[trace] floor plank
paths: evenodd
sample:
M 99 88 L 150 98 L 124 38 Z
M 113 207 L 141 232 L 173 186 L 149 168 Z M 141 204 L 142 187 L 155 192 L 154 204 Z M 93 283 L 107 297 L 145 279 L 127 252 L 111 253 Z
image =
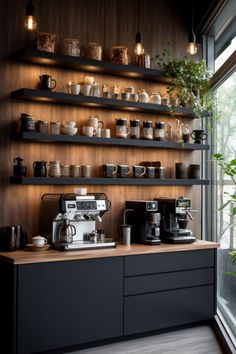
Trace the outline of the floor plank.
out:
M 85 349 L 68 353 L 66 354 L 174 354 L 224 354 L 219 345 L 212 329 L 208 326 L 200 326 L 197 327 L 170 332 L 133 340 L 128 340 L 124 342 L 115 343 L 93 348 Z

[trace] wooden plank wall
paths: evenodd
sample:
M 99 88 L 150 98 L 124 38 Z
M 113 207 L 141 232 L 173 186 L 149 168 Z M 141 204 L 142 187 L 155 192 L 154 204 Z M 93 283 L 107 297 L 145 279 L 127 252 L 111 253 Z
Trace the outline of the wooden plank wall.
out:
M 128 119 L 137 118 L 141 120 L 168 120 L 164 117 L 155 115 L 114 111 L 49 104 L 18 101 L 10 98 L 10 92 L 21 87 L 35 88 L 40 74 L 50 74 L 58 81 L 56 91 L 62 91 L 64 84 L 70 80 L 80 82 L 87 73 L 20 63 L 11 60 L 10 55 L 15 51 L 34 45 L 35 35 L 25 31 L 23 27 L 25 12 L 25 0 L 0 0 L 0 21 L 1 25 L 0 42 L 0 150 L 0 200 L 1 206 L 0 225 L 21 224 L 28 232 L 29 236 L 37 235 L 39 231 L 41 195 L 45 193 L 56 193 L 73 192 L 73 186 L 23 186 L 9 184 L 8 179 L 12 174 L 13 157 L 22 156 L 29 168 L 29 175 L 33 175 L 32 164 L 34 160 L 59 160 L 63 163 L 89 164 L 93 166 L 95 175 L 98 175 L 103 163 L 126 163 L 132 165 L 144 160 L 153 161 L 160 160 L 170 173 L 173 173 L 175 162 L 185 161 L 187 164 L 201 161 L 201 152 L 182 152 L 175 150 L 160 150 L 156 149 L 105 147 L 31 143 L 10 140 L 11 125 L 18 121 L 22 112 L 30 113 L 36 119 L 52 121 L 76 120 L 81 133 L 81 128 L 86 122 L 89 116 L 97 114 L 114 133 L 115 118 L 122 116 Z M 132 54 L 137 26 L 137 12 L 138 0 L 35 0 L 35 14 L 39 22 L 38 31 L 55 32 L 59 38 L 68 37 L 79 37 L 82 48 L 90 41 L 99 41 L 102 45 L 106 57 L 112 44 L 126 44 Z M 140 1 L 140 28 L 145 48 L 153 57 L 167 47 L 169 41 L 176 40 L 170 46 L 174 55 L 179 57 L 184 56 L 188 35 L 184 22 L 176 8 L 174 0 Z M 201 188 L 196 186 L 191 187 L 93 186 L 88 186 L 88 192 L 105 192 L 112 203 L 112 208 L 104 217 L 104 228 L 115 237 L 120 223 L 125 200 L 140 199 L 150 199 L 160 196 L 190 196 L 193 200 L 193 207 L 197 209 L 201 208 Z M 118 84 L 122 87 L 133 86 L 137 89 L 146 88 L 149 93 L 158 89 L 163 94 L 166 90 L 165 86 L 131 79 L 124 79 L 95 74 L 98 83 Z M 200 212 L 191 223 L 191 227 L 200 238 Z M 192 128 L 197 128 L 200 122 L 196 120 L 191 123 Z

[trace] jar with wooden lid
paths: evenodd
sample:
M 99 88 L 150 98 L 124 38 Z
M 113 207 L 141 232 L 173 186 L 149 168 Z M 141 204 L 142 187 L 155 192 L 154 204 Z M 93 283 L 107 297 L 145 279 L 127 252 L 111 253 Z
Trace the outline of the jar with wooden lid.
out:
M 86 57 L 90 59 L 97 60 L 101 61 L 102 59 L 102 47 L 99 43 L 93 42 L 89 42 L 86 49 Z

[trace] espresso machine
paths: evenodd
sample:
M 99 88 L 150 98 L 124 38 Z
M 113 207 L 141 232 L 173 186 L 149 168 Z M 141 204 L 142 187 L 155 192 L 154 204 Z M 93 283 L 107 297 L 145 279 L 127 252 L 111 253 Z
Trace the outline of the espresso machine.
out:
M 187 229 L 188 217 L 192 220 L 193 218 L 190 212 L 199 212 L 196 210 L 191 209 L 191 199 L 187 198 L 180 196 L 182 197 L 176 198 L 170 198 L 166 197 L 154 199 L 159 202 L 158 203 L 161 216 L 161 221 L 160 225 L 161 231 L 161 238 L 162 242 L 167 243 L 171 243 L 175 244 L 180 243 L 191 243 L 195 241 L 195 237 L 190 229 Z
M 150 245 L 158 245 L 161 243 L 160 234 L 160 227 L 159 229 L 160 221 L 160 215 L 158 212 L 158 201 L 148 201 L 138 200 L 136 201 L 126 201 L 125 206 L 126 209 L 130 209 L 134 210 L 127 214 L 127 224 L 132 225 L 131 232 L 131 242 L 136 243 L 140 243 Z
M 103 230 L 97 230 L 95 225 L 102 223 L 102 216 L 109 210 L 111 203 L 104 193 L 90 194 L 83 196 L 77 196 L 74 194 L 67 194 L 55 195 L 53 199 L 49 193 L 43 196 L 44 205 L 48 203 L 49 208 L 52 209 L 52 205 L 54 204 L 54 210 L 55 212 L 54 217 L 51 221 L 52 229 L 51 242 L 53 247 L 62 251 L 78 250 L 100 248 L 116 247 L 116 243 L 111 239 L 106 238 Z M 68 231 L 73 228 L 73 233 L 71 236 L 71 240 L 67 242 L 62 241 L 61 234 L 66 227 Z M 44 218 L 46 213 L 44 212 Z

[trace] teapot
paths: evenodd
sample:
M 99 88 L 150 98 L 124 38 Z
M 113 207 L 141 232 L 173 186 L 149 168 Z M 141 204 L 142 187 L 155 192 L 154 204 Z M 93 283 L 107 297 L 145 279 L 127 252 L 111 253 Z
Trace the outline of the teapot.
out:
M 70 220 L 66 218 L 65 218 L 61 224 L 59 230 L 59 242 L 62 243 L 72 243 L 73 241 L 73 237 L 76 233 L 76 229 L 75 226 L 70 224 Z
M 27 174 L 27 166 L 23 165 L 22 162 L 23 164 L 23 159 L 20 157 L 17 157 L 13 158 L 13 163 L 14 161 L 15 165 L 13 165 L 13 173 L 14 177 L 25 177 Z
M 152 93 L 149 99 L 149 103 L 158 104 L 160 105 L 161 103 L 161 97 L 159 93 L 157 91 L 156 93 Z

